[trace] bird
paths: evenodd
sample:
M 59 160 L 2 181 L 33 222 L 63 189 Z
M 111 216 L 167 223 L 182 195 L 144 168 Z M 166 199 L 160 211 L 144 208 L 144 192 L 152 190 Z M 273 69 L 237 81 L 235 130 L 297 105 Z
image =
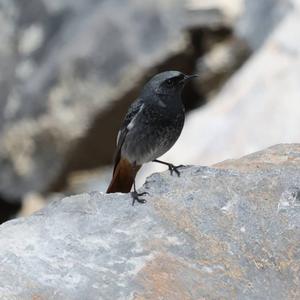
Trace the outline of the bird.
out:
M 130 106 L 118 133 L 117 138 L 116 149 L 114 157 L 114 167 L 111 181 L 107 189 L 106 193 L 114 193 L 116 192 L 129 193 L 133 187 L 131 194 L 133 200 L 132 205 L 136 202 L 145 203 L 146 199 L 139 198 L 149 193 L 145 192 L 139 194 L 136 189 L 135 178 L 137 173 L 143 164 L 150 162 L 160 163 L 168 166 L 171 176 L 174 172 L 180 177 L 180 173 L 178 169 L 183 165 L 176 166 L 168 162 L 162 161 L 157 159 L 169 150 L 175 143 L 179 137 L 184 126 L 185 114 L 185 109 L 181 97 L 182 90 L 187 82 L 199 75 L 186 75 L 181 72 L 172 70 L 162 72 L 155 75 L 144 85 L 138 98 Z

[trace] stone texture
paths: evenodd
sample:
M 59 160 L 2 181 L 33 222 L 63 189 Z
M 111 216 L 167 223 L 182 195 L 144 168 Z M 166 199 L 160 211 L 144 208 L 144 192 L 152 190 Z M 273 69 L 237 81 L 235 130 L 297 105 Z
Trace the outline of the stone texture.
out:
M 300 150 L 298 144 L 286 144 L 282 145 L 278 145 L 243 157 L 239 159 L 230 159 L 213 165 L 218 168 L 231 169 L 242 171 L 254 171 L 258 169 L 264 169 L 264 170 L 280 168 L 283 166 L 287 166 L 292 167 L 295 163 L 295 162 L 299 163 L 299 158 L 298 153 Z
M 191 166 L 182 169 L 181 177 L 170 176 L 168 172 L 151 175 L 143 189 L 149 192 L 147 204 L 132 207 L 129 195 L 119 194 L 106 195 L 96 192 L 74 196 L 53 202 L 42 210 L 30 217 L 13 220 L 0 226 L 0 299 L 79 299 L 171 299 L 298 299 L 300 295 L 300 255 L 299 251 L 300 225 L 300 144 L 290 145 L 280 145 L 235 161 L 224 162 L 212 168 Z

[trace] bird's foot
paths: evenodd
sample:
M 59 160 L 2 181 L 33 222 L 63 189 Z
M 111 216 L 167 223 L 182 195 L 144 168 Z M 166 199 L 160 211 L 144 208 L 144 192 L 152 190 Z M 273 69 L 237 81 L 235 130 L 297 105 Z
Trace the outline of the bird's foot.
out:
M 170 163 L 166 162 L 156 159 L 152 161 L 155 162 L 162 164 L 167 165 L 169 169 L 171 175 L 173 175 L 173 171 L 174 172 L 176 173 L 178 177 L 180 177 L 180 173 L 178 169 L 182 167 L 184 167 L 184 165 L 180 165 L 176 166 Z
M 182 167 L 184 167 L 184 165 L 180 165 L 176 166 L 172 164 L 168 164 L 168 167 L 171 175 L 173 175 L 173 171 L 174 172 L 176 173 L 179 178 L 180 176 L 180 171 L 178 169 Z
M 132 193 L 131 191 L 131 196 L 133 200 L 132 202 L 132 206 L 134 206 L 135 201 L 136 201 L 142 204 L 146 203 L 147 201 L 144 199 L 139 198 L 140 196 L 149 195 L 149 193 L 147 192 L 138 193 L 137 191 L 133 191 Z

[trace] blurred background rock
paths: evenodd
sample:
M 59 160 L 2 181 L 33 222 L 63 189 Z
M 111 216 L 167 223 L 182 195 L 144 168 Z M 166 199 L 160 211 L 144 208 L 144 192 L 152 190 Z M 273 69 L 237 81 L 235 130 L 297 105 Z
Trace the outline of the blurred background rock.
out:
M 189 74 L 198 72 L 201 77 L 184 91 L 184 100 L 187 111 L 186 125 L 181 137 L 172 150 L 165 155 L 164 159 L 181 164 L 212 164 L 228 158 L 235 158 L 277 143 L 300 142 L 300 41 L 297 37 L 300 32 L 300 0 L 149 0 L 145 1 L 131 0 L 124 1 L 116 0 L 0 0 L 0 205 L 0 222 L 16 216 L 29 214 L 42 207 L 45 203 L 62 195 L 94 190 L 104 191 L 111 176 L 111 164 L 118 128 L 129 105 L 137 96 L 140 88 L 149 77 L 163 70 L 176 69 Z M 145 176 L 160 169 L 155 164 L 148 164 L 139 175 L 139 184 L 143 183 Z

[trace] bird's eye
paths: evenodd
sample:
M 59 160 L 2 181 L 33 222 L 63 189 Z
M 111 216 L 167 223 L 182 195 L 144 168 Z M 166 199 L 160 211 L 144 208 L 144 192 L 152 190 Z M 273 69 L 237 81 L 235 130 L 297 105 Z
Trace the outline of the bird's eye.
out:
M 168 85 L 172 85 L 172 80 L 170 79 L 168 79 L 167 82 Z

